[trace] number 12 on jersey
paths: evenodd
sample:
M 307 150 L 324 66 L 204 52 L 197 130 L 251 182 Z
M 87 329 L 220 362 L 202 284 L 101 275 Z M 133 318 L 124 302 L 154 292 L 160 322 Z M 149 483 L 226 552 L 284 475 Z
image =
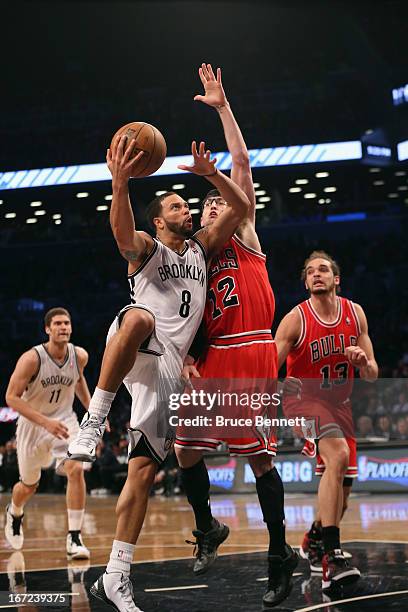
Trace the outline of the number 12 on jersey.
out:
M 212 318 L 215 319 L 222 315 L 224 309 L 239 305 L 238 295 L 232 292 L 235 290 L 235 282 L 233 277 L 228 276 L 219 280 L 216 287 L 217 289 L 217 295 L 213 288 L 211 288 L 208 293 L 208 297 L 213 306 L 212 314 Z M 216 299 L 220 297 L 221 292 L 223 294 L 221 300 L 222 306 L 223 308 L 218 307 L 219 300 Z

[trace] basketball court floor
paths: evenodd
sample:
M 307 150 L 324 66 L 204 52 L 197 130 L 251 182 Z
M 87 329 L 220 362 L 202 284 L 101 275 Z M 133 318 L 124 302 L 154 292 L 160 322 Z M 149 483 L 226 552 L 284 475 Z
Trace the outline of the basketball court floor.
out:
M 184 541 L 192 539 L 193 519 L 185 498 L 152 498 L 144 527 L 138 543 L 131 575 L 135 591 L 135 601 L 144 612 L 213 612 L 220 609 L 224 612 L 261 612 L 262 596 L 267 580 L 266 552 L 267 548 L 267 535 L 255 494 L 213 496 L 213 514 L 231 527 L 231 535 L 220 549 L 219 559 L 209 573 L 199 577 L 192 575 L 193 547 Z M 13 552 L 4 539 L 4 512 L 0 518 L 0 608 L 23 609 L 8 594 L 29 594 L 54 592 L 64 594 L 62 603 L 46 605 L 35 603 L 34 597 L 25 610 L 111 610 L 88 593 L 88 588 L 103 570 L 109 556 L 115 527 L 115 497 L 88 497 L 83 533 L 84 539 L 92 554 L 90 562 L 67 562 L 65 552 L 66 515 L 63 495 L 37 495 L 26 508 L 24 549 Z M 294 576 L 294 588 L 288 599 L 274 610 L 304 612 L 319 610 L 326 612 L 376 610 L 408 610 L 408 499 L 402 495 L 353 495 L 342 525 L 344 548 L 353 555 L 353 561 L 362 571 L 360 582 L 331 595 L 331 600 L 322 597 L 321 578 L 310 574 L 307 562 L 301 560 Z M 286 495 L 287 540 L 296 547 L 313 519 L 315 495 Z M 3 509 L 10 495 L 2 494 L 0 500 Z

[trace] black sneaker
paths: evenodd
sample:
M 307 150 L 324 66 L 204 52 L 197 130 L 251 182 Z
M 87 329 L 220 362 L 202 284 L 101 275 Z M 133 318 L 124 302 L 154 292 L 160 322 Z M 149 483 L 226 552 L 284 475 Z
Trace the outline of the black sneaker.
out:
M 213 519 L 212 524 L 213 526 L 211 530 L 207 532 L 203 532 L 199 530 L 195 530 L 192 532 L 196 539 L 196 542 L 191 542 L 186 539 L 186 542 L 195 546 L 194 552 L 196 557 L 196 561 L 193 568 L 193 572 L 197 575 L 205 573 L 213 564 L 217 557 L 217 548 L 225 541 L 229 534 L 229 527 L 223 523 L 219 523 L 216 519 Z
M 298 564 L 299 558 L 295 550 L 294 550 L 287 543 L 285 547 L 286 555 L 283 559 L 281 556 L 268 555 L 268 569 L 269 577 L 267 590 L 263 598 L 263 609 L 266 610 L 278 605 L 288 597 L 292 589 L 293 584 L 291 579 L 294 571 Z
M 322 540 L 314 538 L 310 535 L 310 532 L 306 532 L 299 550 L 300 557 L 309 561 L 311 571 L 315 573 L 322 573 L 322 560 L 324 553 L 324 549 Z
M 360 571 L 355 567 L 351 566 L 344 556 L 340 549 L 331 551 L 323 556 L 322 564 L 323 570 L 322 589 L 329 589 L 333 586 L 343 584 L 347 584 L 358 580 L 360 576 Z

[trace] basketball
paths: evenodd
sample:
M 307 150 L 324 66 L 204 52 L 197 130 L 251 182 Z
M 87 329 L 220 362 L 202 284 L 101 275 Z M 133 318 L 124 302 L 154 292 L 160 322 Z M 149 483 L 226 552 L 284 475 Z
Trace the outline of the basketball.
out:
M 152 125 L 144 122 L 132 122 L 123 126 L 117 130 L 112 139 L 111 148 L 116 139 L 120 138 L 124 133 L 127 137 L 126 147 L 129 140 L 134 139 L 136 140 L 131 156 L 132 157 L 136 156 L 140 151 L 144 152 L 143 156 L 134 166 L 132 170 L 132 178 L 139 178 L 146 177 L 156 172 L 164 162 L 167 151 L 166 141 L 160 131 Z

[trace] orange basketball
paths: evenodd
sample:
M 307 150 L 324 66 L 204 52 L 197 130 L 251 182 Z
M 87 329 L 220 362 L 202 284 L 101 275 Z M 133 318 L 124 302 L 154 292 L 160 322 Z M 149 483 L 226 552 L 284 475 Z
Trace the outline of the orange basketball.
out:
M 129 140 L 134 139 L 136 140 L 131 157 L 135 156 L 142 150 L 144 153 L 140 160 L 135 164 L 132 170 L 132 177 L 139 178 L 149 176 L 158 170 L 165 160 L 167 149 L 166 143 L 164 138 L 160 131 L 152 125 L 144 122 L 132 122 L 121 127 L 114 135 L 112 139 L 111 146 L 116 139 L 125 134 L 128 140 L 125 144 L 125 149 Z

